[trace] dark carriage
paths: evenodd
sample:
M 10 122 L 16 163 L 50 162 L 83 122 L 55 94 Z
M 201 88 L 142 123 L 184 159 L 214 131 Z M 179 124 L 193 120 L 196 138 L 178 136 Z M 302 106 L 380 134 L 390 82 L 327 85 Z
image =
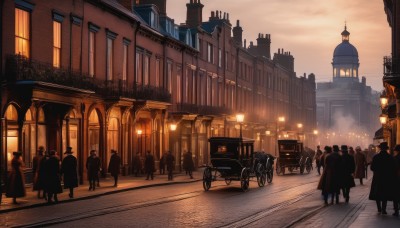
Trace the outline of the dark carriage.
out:
M 279 176 L 279 174 L 285 174 L 286 168 L 287 168 L 289 172 L 293 172 L 295 170 L 299 169 L 302 175 L 306 169 L 307 174 L 311 171 L 312 167 L 312 156 L 308 151 L 304 150 L 302 142 L 297 140 L 278 140 L 279 157 L 277 158 L 276 165 L 276 172 Z
M 254 139 L 222 137 L 214 137 L 209 139 L 210 145 L 210 154 L 211 166 L 206 167 L 203 174 L 203 186 L 206 191 L 210 189 L 212 181 L 220 179 L 224 180 L 228 186 L 233 181 L 240 181 L 242 190 L 246 191 L 249 187 L 250 178 L 256 177 L 258 184 L 260 187 L 264 186 L 267 180 L 267 164 L 262 162 L 261 159 L 256 158 L 254 151 Z M 271 158 L 266 157 L 265 161 L 271 161 Z M 272 176 L 270 176 L 270 181 L 272 181 Z

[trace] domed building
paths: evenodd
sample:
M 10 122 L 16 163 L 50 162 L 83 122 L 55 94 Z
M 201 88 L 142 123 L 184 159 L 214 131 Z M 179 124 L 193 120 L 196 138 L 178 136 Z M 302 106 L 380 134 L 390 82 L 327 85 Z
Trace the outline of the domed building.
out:
M 332 68 L 332 82 L 321 82 L 317 83 L 316 97 L 317 107 L 317 122 L 320 133 L 320 143 L 329 145 L 333 143 L 338 144 L 344 144 L 366 146 L 371 143 L 375 131 L 379 125 L 378 116 L 380 111 L 379 104 L 379 96 L 377 92 L 372 90 L 372 88 L 366 84 L 366 77 L 359 78 L 359 55 L 356 47 L 350 43 L 350 33 L 345 25 L 344 31 L 341 34 L 342 38 L 342 42 L 336 46 L 333 53 Z

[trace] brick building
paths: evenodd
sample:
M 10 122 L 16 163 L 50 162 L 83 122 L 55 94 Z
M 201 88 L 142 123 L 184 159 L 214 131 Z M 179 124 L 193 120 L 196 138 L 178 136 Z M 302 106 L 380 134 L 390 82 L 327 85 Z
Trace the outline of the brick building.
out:
M 311 131 L 316 128 L 315 105 L 315 75 L 296 77 L 294 70 L 294 58 L 290 53 L 279 50 L 271 60 L 270 48 L 271 36 L 259 34 L 256 45 L 247 46 L 242 39 L 242 29 L 238 20 L 233 28 L 228 14 L 220 11 L 212 12 L 207 22 L 202 19 L 202 3 L 198 0 L 191 0 L 187 4 L 187 19 L 185 24 L 178 25 L 167 15 L 166 0 L 87 0 L 65 1 L 10 0 L 1 3 L 0 68 L 2 85 L 1 92 L 1 144 L 2 166 L 8 169 L 12 151 L 22 150 L 25 163 L 29 168 L 38 146 L 57 150 L 61 158 L 66 146 L 72 146 L 78 159 L 80 180 L 85 180 L 85 162 L 90 150 L 94 149 L 98 151 L 104 167 L 108 165 L 111 149 L 117 150 L 122 158 L 124 175 L 131 173 L 133 156 L 137 153 L 143 154 L 149 149 L 158 161 L 165 150 L 172 150 L 177 160 L 177 169 L 180 169 L 182 154 L 188 150 L 192 150 L 196 166 L 208 163 L 208 138 L 212 136 L 239 136 L 238 127 L 234 117 L 237 112 L 244 112 L 243 137 L 257 138 L 256 148 L 273 152 L 278 131 L 291 130 L 296 123 L 302 123 L 304 127 L 301 131 L 311 144 Z M 285 116 L 286 121 L 278 126 L 277 116 Z

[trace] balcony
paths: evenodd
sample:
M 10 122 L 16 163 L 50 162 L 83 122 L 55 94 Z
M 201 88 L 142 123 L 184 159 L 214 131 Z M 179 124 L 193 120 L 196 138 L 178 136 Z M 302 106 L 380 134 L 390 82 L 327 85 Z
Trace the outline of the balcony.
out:
M 225 107 L 211 106 L 202 106 L 194 104 L 183 103 L 179 103 L 175 105 L 178 112 L 185 112 L 193 114 L 205 115 L 218 116 L 226 115 L 230 115 L 234 112 L 230 109 Z
M 399 88 L 400 84 L 400 59 L 398 58 L 394 58 L 390 56 L 385 56 L 384 58 L 383 69 L 384 73 L 383 80 L 384 82 L 394 86 Z
M 4 79 L 6 82 L 29 81 L 38 81 L 60 85 L 80 89 L 93 91 L 97 94 L 103 96 L 104 98 L 117 97 L 123 97 L 142 100 L 152 100 L 164 102 L 171 102 L 171 96 L 169 92 L 164 89 L 151 86 L 144 86 L 133 84 L 130 85 L 125 81 L 120 80 L 116 81 L 109 81 L 99 80 L 93 77 L 78 72 L 60 68 L 54 68 L 51 64 L 43 63 L 23 57 L 19 55 L 11 55 L 6 57 L 6 63 Z

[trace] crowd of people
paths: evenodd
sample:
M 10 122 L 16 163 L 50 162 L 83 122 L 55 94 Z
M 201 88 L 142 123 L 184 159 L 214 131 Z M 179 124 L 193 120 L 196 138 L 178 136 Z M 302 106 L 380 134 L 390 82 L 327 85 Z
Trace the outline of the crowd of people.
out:
M 347 145 L 342 145 L 339 150 L 339 145 L 325 146 L 323 153 L 318 145 L 315 158 L 318 174 L 321 174 L 321 167 L 323 171 L 317 188 L 322 191 L 325 205 L 336 203 L 338 205 L 341 191 L 346 203 L 350 201 L 350 189 L 356 186 L 355 179 L 359 179 L 360 185 L 363 185 L 363 179 L 367 177 L 367 171 L 368 165 L 373 172 L 373 175 L 369 197 L 370 200 L 375 200 L 379 214 L 387 214 L 386 207 L 388 201 L 393 201 L 394 216 L 399 216 L 400 190 L 400 145 L 395 146 L 393 155 L 387 152 L 389 148 L 387 142 L 382 142 L 379 146 L 380 152 L 376 154 L 371 155 L 371 150 L 362 151 L 358 145 L 355 150 Z M 330 196 L 330 203 L 328 201 Z

